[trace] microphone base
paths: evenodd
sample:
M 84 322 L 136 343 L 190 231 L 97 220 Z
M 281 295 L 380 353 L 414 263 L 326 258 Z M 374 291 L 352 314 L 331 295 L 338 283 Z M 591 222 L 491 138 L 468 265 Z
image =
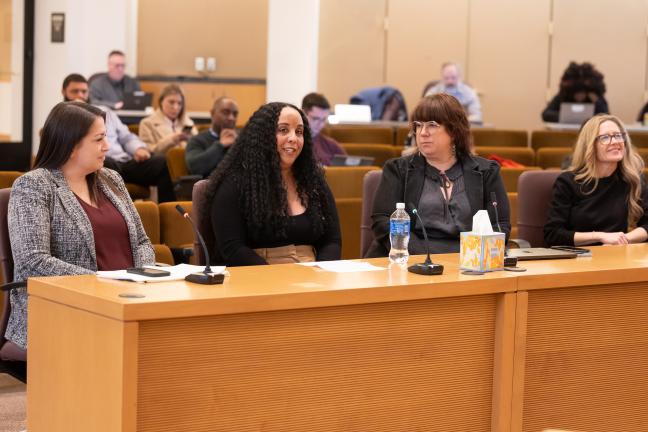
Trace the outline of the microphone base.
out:
M 516 257 L 506 257 L 505 255 L 504 260 L 504 267 L 515 267 L 517 266 L 518 258 Z
M 419 263 L 408 267 L 408 271 L 412 273 L 423 275 L 439 275 L 443 274 L 444 266 L 439 264 L 429 263 Z
M 224 280 L 224 274 L 219 274 L 197 273 L 186 275 L 185 279 L 186 281 L 199 284 L 210 285 L 222 284 Z

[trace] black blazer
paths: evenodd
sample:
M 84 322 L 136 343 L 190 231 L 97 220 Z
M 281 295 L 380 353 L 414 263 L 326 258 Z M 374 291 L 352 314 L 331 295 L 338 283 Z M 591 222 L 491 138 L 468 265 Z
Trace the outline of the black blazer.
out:
M 372 219 L 372 228 L 375 238 L 365 257 L 383 257 L 388 255 L 390 247 L 389 232 L 389 219 L 394 210 L 397 202 L 404 202 L 411 219 L 416 217 L 411 213 L 410 204 L 418 205 L 424 187 L 424 172 L 426 160 L 418 153 L 414 155 L 389 160 L 384 166 L 381 181 L 374 200 Z M 466 156 L 460 159 L 462 167 L 466 192 L 471 207 L 472 215 L 483 208 L 487 210 L 493 226 L 498 226 L 491 198 L 491 192 L 495 192 L 498 206 L 499 223 L 508 240 L 511 228 L 509 213 L 509 203 L 505 188 L 499 172 L 500 168 L 496 162 L 475 156 Z

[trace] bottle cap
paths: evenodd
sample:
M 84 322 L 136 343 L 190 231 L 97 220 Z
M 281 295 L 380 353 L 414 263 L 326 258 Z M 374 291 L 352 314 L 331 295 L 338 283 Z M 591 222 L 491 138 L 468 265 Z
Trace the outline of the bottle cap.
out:
M 405 209 L 405 203 L 396 203 L 396 209 Z

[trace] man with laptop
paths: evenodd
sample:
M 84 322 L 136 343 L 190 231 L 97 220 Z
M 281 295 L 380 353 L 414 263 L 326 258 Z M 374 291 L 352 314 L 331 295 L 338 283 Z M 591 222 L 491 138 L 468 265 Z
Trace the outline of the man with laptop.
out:
M 328 101 L 322 94 L 314 93 L 309 93 L 302 99 L 302 109 L 307 116 L 313 142 L 313 150 L 317 159 L 322 165 L 329 166 L 335 155 L 346 155 L 346 152 L 337 141 L 320 133 L 325 125 L 330 112 L 330 105 Z
M 99 105 L 106 113 L 106 139 L 110 145 L 103 165 L 118 172 L 126 182 L 146 186 L 158 186 L 158 202 L 175 201 L 175 195 L 164 155 L 152 155 L 145 144 L 123 124 L 117 115 L 111 110 L 103 106 Z M 70 74 L 64 79 L 62 87 L 62 95 L 65 101 L 78 101 L 88 103 L 88 82 L 81 74 Z
M 125 73 L 125 55 L 122 51 L 114 50 L 109 53 L 108 60 L 108 72 L 91 78 L 90 81 L 90 100 L 93 104 L 105 106 L 115 110 L 124 109 L 141 109 L 146 108 L 128 107 L 124 107 L 124 101 L 125 95 L 131 95 L 130 98 L 137 97 L 140 92 L 139 98 L 145 95 L 141 91 L 139 82 Z

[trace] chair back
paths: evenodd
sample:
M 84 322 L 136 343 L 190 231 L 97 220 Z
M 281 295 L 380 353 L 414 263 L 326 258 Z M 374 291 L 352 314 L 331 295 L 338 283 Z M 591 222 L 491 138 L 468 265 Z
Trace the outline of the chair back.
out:
M 373 210 L 373 205 L 375 197 L 382 175 L 382 170 L 374 170 L 365 174 L 363 182 L 363 198 L 362 203 L 361 226 L 360 256 L 364 257 L 374 239 L 374 235 L 372 229 L 372 221 L 371 217 Z
M 209 214 L 203 215 L 201 211 L 206 189 L 209 183 L 208 180 L 201 180 L 196 183 L 193 188 L 192 199 L 192 217 L 196 225 L 196 229 L 201 233 L 206 244 L 208 251 L 213 254 L 215 251 L 215 238 L 211 223 L 211 219 Z M 206 261 L 202 246 L 194 233 L 194 238 L 193 247 L 197 265 L 205 265 Z M 211 262 L 216 262 L 216 257 L 210 256 Z
M 160 218 L 157 204 L 151 201 L 135 201 L 134 205 L 138 213 L 144 229 L 152 244 L 160 244 Z
M 544 238 L 544 226 L 546 222 L 552 196 L 553 186 L 557 177 L 560 175 L 561 171 L 555 170 L 537 170 L 533 171 L 526 171 L 520 175 L 518 182 L 518 216 L 517 220 L 518 232 L 518 237 L 529 242 L 532 247 L 547 247 Z
M 366 143 L 373 144 L 381 144 L 392 145 L 394 140 L 394 133 L 393 128 L 389 127 L 365 126 L 361 125 L 353 126 L 339 126 L 330 126 L 329 133 L 332 138 L 341 143 L 353 143 L 362 144 Z
M 0 189 L 5 188 L 11 188 L 14 181 L 24 173 L 16 171 L 0 171 Z
M 543 169 L 554 168 L 560 168 L 566 161 L 566 156 L 570 156 L 574 153 L 570 147 L 542 147 L 537 150 L 536 157 L 536 164 Z
M 11 188 L 0 189 L 0 269 L 5 283 L 9 283 L 13 281 L 13 271 L 14 267 L 9 238 L 9 233 L 7 220 L 8 212 L 8 205 Z M 5 334 L 9 317 L 11 310 L 10 298 L 9 291 L 1 291 L 0 296 L 0 359 L 15 360 L 24 360 L 24 351 L 11 343 L 6 343 Z
M 644 132 L 631 132 L 629 133 L 631 142 L 633 146 L 641 148 L 648 148 L 648 133 Z
M 531 133 L 531 147 L 535 150 L 545 147 L 566 147 L 571 148 L 574 146 L 578 136 L 578 131 L 572 130 L 568 130 L 564 131 L 560 130 L 536 130 Z
M 8 210 L 8 205 L 11 189 L 9 188 L 0 189 L 0 270 L 2 274 L 4 282 L 8 283 L 13 281 L 13 260 L 9 238 L 9 233 L 7 220 Z
M 373 164 L 377 168 L 381 168 L 387 160 L 397 157 L 400 157 L 403 147 L 398 147 L 393 145 L 379 144 L 373 144 L 365 143 L 361 144 L 347 143 L 341 143 L 342 146 L 348 155 L 357 156 L 365 156 L 374 158 Z
M 470 130 L 473 138 L 474 146 L 479 147 L 483 146 L 498 147 L 513 147 L 526 148 L 528 145 L 528 134 L 526 130 L 491 129 L 487 128 L 474 128 Z
M 185 149 L 181 147 L 174 147 L 169 150 L 166 155 L 167 166 L 172 182 L 178 181 L 180 177 L 185 176 L 189 174 L 185 159 Z
M 350 198 L 362 198 L 364 178 L 367 172 L 380 169 L 376 166 L 339 167 L 327 166 L 324 170 L 326 181 L 335 199 Z

